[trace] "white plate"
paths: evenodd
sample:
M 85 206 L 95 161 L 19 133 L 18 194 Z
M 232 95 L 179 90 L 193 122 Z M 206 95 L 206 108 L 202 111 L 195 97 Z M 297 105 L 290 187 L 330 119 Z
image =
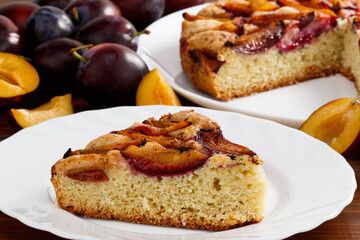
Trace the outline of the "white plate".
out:
M 232 141 L 249 147 L 264 159 L 264 168 L 268 181 L 267 209 L 264 220 L 260 223 L 228 231 L 214 232 L 152 226 L 115 221 L 78 217 L 58 208 L 55 202 L 53 190 L 50 180 L 50 168 L 64 153 L 70 147 L 75 149 L 84 147 L 91 139 L 114 130 L 120 130 L 129 126 L 136 121 L 141 121 L 152 116 L 157 118 L 164 114 L 178 112 L 186 107 L 150 106 L 148 107 L 121 107 L 95 111 L 84 112 L 57 119 L 53 119 L 32 127 L 20 131 L 11 137 L 0 142 L 1 161 L 0 176 L 0 210 L 32 227 L 48 231 L 65 238 L 78 239 L 160 239 L 168 240 L 217 239 L 278 239 L 315 228 L 325 221 L 335 217 L 352 201 L 356 187 L 355 173 L 343 157 L 321 142 L 297 130 L 266 120 L 254 118 L 232 112 L 226 112 L 201 108 L 191 108 L 197 112 L 211 117 L 221 125 L 225 137 Z
M 339 74 L 329 77 L 316 79 L 295 85 L 274 90 L 247 97 L 239 98 L 229 101 L 221 101 L 195 88 L 183 72 L 180 64 L 179 47 L 180 35 L 181 31 L 182 13 L 186 11 L 193 14 L 197 13 L 205 5 L 201 5 L 169 15 L 159 20 L 148 27 L 152 34 L 140 37 L 138 52 L 148 64 L 150 68 L 158 68 L 165 76 L 169 83 L 178 93 L 201 106 L 215 109 L 238 112 L 253 116 L 270 119 L 289 126 L 297 128 L 318 108 L 328 102 L 338 98 L 357 96 L 357 91 L 353 82 Z

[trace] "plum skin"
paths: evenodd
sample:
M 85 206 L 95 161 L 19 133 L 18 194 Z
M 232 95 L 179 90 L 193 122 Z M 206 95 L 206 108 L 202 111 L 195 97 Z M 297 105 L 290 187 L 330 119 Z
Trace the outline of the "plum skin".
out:
M 8 52 L 16 54 L 20 54 L 22 49 L 22 37 L 20 36 L 18 27 L 8 18 L 4 16 L 0 15 L 0 33 L 1 31 L 0 38 L 0 51 L 3 52 Z
M 126 19 L 120 16 L 104 15 L 106 16 L 101 16 L 94 19 L 85 24 L 78 32 L 76 36 L 77 40 L 82 42 L 85 44 L 94 44 L 94 45 L 107 42 L 116 43 L 124 45 L 130 48 L 135 51 L 137 51 L 138 43 L 138 36 L 133 37 L 132 35 L 137 33 L 135 27 Z
M 24 54 L 27 56 L 31 56 L 32 52 L 37 46 L 46 41 L 57 38 L 66 37 L 71 37 L 74 31 L 74 27 L 69 17 L 60 9 L 56 7 L 50 6 L 44 6 L 35 10 L 30 16 L 27 23 L 24 33 Z
M 83 45 L 81 42 L 67 38 L 57 38 L 45 42 L 39 45 L 34 51 L 32 61 L 40 76 L 41 81 L 40 86 L 41 93 L 45 95 L 60 95 L 71 92 L 74 93 L 76 89 L 76 78 L 75 76 L 78 68 L 79 62 L 78 60 L 68 54 L 68 53 L 72 48 L 79 47 Z M 79 50 L 80 55 L 85 50 Z
M 77 31 L 88 22 L 93 19 L 100 16 L 109 15 L 122 16 L 122 12 L 112 1 L 108 0 L 74 0 L 65 7 L 64 10 L 69 17 L 74 23 L 75 31 Z M 75 8 L 79 16 L 79 22 L 74 18 L 73 9 Z
M 139 32 L 145 28 L 150 24 L 162 17 L 165 7 L 165 0 L 145 0 L 147 1 L 141 0 L 112 0 L 113 3 L 121 9 L 123 16 L 131 22 Z
M 36 4 L 31 2 L 19 1 L 20 2 L 13 1 L 15 2 L 10 2 L 0 7 L 0 15 L 2 15 L 8 17 L 19 29 L 19 33 L 22 34 L 26 26 L 27 21 L 32 12 L 39 8 L 39 5 Z
M 83 56 L 88 62 L 81 62 L 78 68 L 77 75 L 78 88 L 83 96 L 91 105 L 99 107 L 107 107 L 123 105 L 134 105 L 137 87 L 143 76 L 149 72 L 149 70 L 146 64 L 138 54 L 129 48 L 119 44 L 111 43 L 103 43 L 95 46 L 85 52 Z

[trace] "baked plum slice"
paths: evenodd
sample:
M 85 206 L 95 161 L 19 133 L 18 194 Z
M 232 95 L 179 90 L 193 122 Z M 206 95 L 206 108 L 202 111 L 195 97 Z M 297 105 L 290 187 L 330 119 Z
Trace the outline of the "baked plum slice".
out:
M 207 71 L 211 71 L 215 73 L 217 73 L 222 66 L 225 62 L 226 61 L 220 61 L 213 57 L 208 55 L 204 52 L 203 52 L 196 48 L 189 50 L 189 52 L 190 56 L 195 63 L 200 63 Z
M 182 142 L 174 137 L 168 136 L 150 136 L 143 134 L 143 133 L 131 130 L 124 130 L 120 131 L 112 132 L 114 133 L 122 135 L 127 136 L 135 142 L 140 141 L 140 144 L 142 141 L 151 142 L 156 142 L 162 146 L 168 148 L 176 148 L 180 146 L 181 146 Z M 134 145 L 136 144 L 131 144 Z
M 355 16 L 353 20 L 352 26 L 354 31 L 356 32 L 356 31 L 360 29 L 360 16 Z
M 158 144 L 149 142 L 144 145 L 140 147 L 136 146 L 130 146 L 125 150 L 121 152 L 126 159 L 129 164 L 137 171 L 145 174 L 151 176 L 170 176 L 182 174 L 195 170 L 204 164 L 209 157 L 199 151 L 192 149 L 171 149 L 165 148 Z
M 102 169 L 96 169 L 92 170 L 88 170 L 71 173 L 66 174 L 66 176 L 72 179 L 84 182 L 97 182 L 108 181 L 109 179 L 105 173 Z
M 201 129 L 197 134 L 195 140 L 201 144 L 204 147 L 212 151 L 219 153 L 225 154 L 229 156 L 234 156 L 232 157 L 246 155 L 252 156 L 256 155 L 253 151 L 248 148 L 247 147 L 236 144 L 230 141 L 225 138 L 224 137 L 220 129 Z
M 283 20 L 278 22 L 271 22 L 261 30 L 249 34 L 245 34 L 241 36 L 233 42 L 228 41 L 225 46 L 232 48 L 236 52 L 246 54 L 254 54 L 262 52 L 270 48 L 276 44 L 281 38 L 284 32 L 285 26 Z
M 332 10 L 325 8 L 323 8 L 319 9 L 314 7 L 310 7 L 306 6 L 295 0 L 277 0 L 278 4 L 279 4 L 282 6 L 286 6 L 294 8 L 300 11 L 301 12 L 315 12 L 324 14 L 329 16 L 335 19 L 338 17 Z
M 257 1 L 225 1 L 221 6 L 223 9 L 234 14 L 236 16 L 245 16 L 250 14 L 254 12 L 255 11 L 270 11 L 275 10 L 279 8 L 279 5 L 274 1 L 259 0 Z
M 170 134 L 171 132 L 182 129 L 192 124 L 190 122 L 186 120 L 185 120 L 177 122 L 166 121 L 162 121 L 153 119 L 148 119 L 143 122 L 143 125 L 141 125 L 129 128 L 128 130 L 136 132 L 138 132 L 147 136 L 166 136 Z M 122 134 L 122 131 L 116 131 L 112 132 L 115 133 Z
M 262 25 L 267 24 L 270 22 L 278 22 L 282 20 L 297 20 L 302 17 L 307 15 L 306 13 L 300 12 L 292 13 L 294 12 L 286 12 L 284 13 L 273 13 L 257 15 L 252 16 L 248 18 L 245 18 L 242 20 L 246 23 L 254 24 L 258 26 L 264 26 Z
M 309 14 L 293 24 L 288 25 L 282 38 L 277 44 L 278 49 L 282 52 L 285 52 L 303 47 L 305 44 L 310 43 L 317 37 L 323 33 L 325 33 L 333 29 L 332 22 L 330 17 L 318 14 L 313 12 Z

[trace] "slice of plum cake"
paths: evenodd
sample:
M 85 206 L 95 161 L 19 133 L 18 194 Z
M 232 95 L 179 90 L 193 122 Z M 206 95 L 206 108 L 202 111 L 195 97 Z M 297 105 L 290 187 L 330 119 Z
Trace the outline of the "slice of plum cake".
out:
M 65 154 L 52 168 L 52 181 L 56 194 L 58 206 L 72 213 L 92 217 L 115 219 L 138 223 L 211 230 L 225 230 L 259 222 L 263 219 L 265 208 L 266 180 L 262 165 L 263 161 L 249 148 L 233 143 L 224 138 L 219 125 L 211 119 L 192 111 L 182 111 L 165 115 L 158 120 L 151 118 L 120 131 L 114 131 L 99 137 L 91 142 L 83 149 L 73 151 L 69 149 Z
M 199 11 L 197 15 L 183 14 L 184 18 L 180 40 L 180 53 L 182 69 L 194 85 L 201 90 L 208 93 L 221 100 L 228 100 L 253 94 L 305 81 L 311 79 L 344 72 L 343 59 L 343 51 L 349 43 L 344 42 L 344 36 L 351 21 L 351 17 L 359 11 L 358 2 L 351 0 L 335 0 L 327 1 L 305 0 L 280 0 L 276 1 L 266 0 L 261 1 L 251 0 L 218 0 Z M 353 64 L 352 71 L 358 71 L 358 65 Z M 351 57 L 347 61 L 353 61 Z

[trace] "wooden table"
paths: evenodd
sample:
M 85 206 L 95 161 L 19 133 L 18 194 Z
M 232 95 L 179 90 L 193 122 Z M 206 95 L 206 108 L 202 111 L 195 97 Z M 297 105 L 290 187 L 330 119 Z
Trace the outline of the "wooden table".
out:
M 298 234 L 289 238 L 292 240 L 303 240 L 312 239 L 322 240 L 343 239 L 360 240 L 360 192 L 359 188 L 356 192 L 353 202 L 350 205 L 346 207 L 340 215 L 334 219 L 324 223 L 312 231 Z M 0 212 L 0 240 L 12 240 L 35 239 L 40 240 L 44 239 L 49 240 L 62 239 L 50 233 L 33 229 L 10 217 Z M 3 114 L 0 117 L 0 141 L 8 137 L 9 137 L 18 130 L 8 123 Z M 359 186 L 360 166 L 360 144 L 351 156 L 347 158 L 348 162 L 355 170 L 357 177 L 357 182 Z M 76 112 L 92 109 L 82 98 L 78 97 L 73 100 L 73 104 Z M 191 103 L 181 98 L 183 105 L 194 105 Z

